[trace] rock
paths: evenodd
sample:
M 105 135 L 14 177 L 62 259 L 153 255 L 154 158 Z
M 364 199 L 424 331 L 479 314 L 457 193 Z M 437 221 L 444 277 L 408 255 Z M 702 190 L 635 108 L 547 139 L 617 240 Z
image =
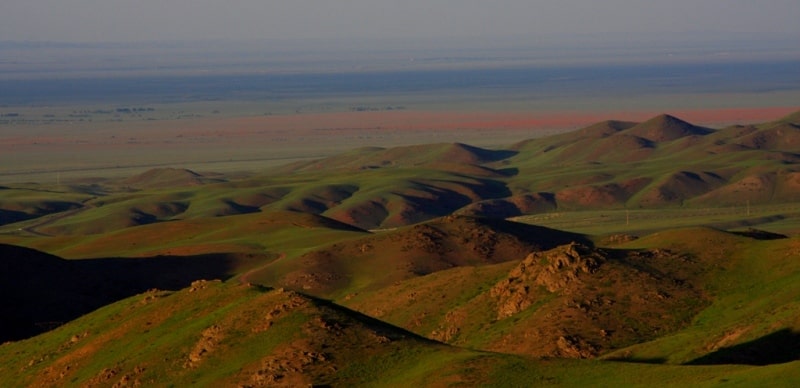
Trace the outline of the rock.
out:
M 594 274 L 606 260 L 603 253 L 581 244 L 573 243 L 544 252 L 535 252 L 530 254 L 515 268 L 510 272 L 508 278 L 500 282 L 491 289 L 490 295 L 497 299 L 497 316 L 499 320 L 516 314 L 528 308 L 534 302 L 530 295 L 533 288 L 542 287 L 550 292 L 560 291 L 569 294 L 572 283 L 578 282 L 582 274 Z

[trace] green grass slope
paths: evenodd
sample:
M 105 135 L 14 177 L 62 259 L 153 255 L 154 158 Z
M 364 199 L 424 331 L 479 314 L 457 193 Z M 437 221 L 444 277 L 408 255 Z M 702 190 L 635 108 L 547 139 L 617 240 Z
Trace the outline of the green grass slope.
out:
M 763 124 L 712 129 L 697 126 L 668 115 L 661 115 L 641 123 L 606 121 L 569 133 L 522 142 L 504 149 L 490 150 L 457 143 L 420 145 L 391 148 L 364 148 L 320 160 L 292 164 L 261 174 L 225 178 L 177 169 L 153 169 L 121 182 L 104 181 L 75 184 L 66 189 L 33 192 L 30 186 L 0 189 L 0 215 L 4 224 L 46 235 L 76 235 L 97 234 L 164 221 L 231 216 L 269 211 L 289 210 L 323 215 L 363 229 L 388 228 L 413 224 L 458 212 L 462 214 L 502 218 L 558 210 L 727 206 L 749 202 L 753 204 L 800 202 L 800 128 L 795 115 Z
M 480 357 L 479 353 L 447 347 L 338 306 L 292 292 L 216 282 L 198 281 L 178 292 L 150 291 L 108 306 L 43 336 L 25 341 L 0 345 L 0 384 L 4 386 L 77 386 L 146 385 L 286 386 L 333 385 L 337 386 L 422 384 L 434 377 L 443 384 L 465 382 L 458 366 Z
M 28 245 L 69 258 L 84 258 L 118 256 L 145 257 L 160 255 L 188 255 L 227 252 L 244 253 L 272 252 L 291 255 L 313 249 L 319 245 L 326 245 L 340 240 L 365 236 L 368 232 L 323 216 L 289 211 L 270 211 L 221 217 L 196 218 L 149 224 L 96 235 L 41 238 L 30 241 Z
M 705 291 L 711 298 L 711 305 L 694 318 L 691 325 L 676 333 L 614 353 L 609 357 L 622 359 L 663 360 L 660 362 L 698 364 L 733 364 L 766 365 L 787 363 L 800 359 L 800 335 L 800 310 L 797 302 L 800 297 L 800 289 L 797 285 L 800 267 L 795 259 L 800 253 L 800 243 L 797 238 L 770 240 L 758 240 L 712 230 L 689 229 L 664 232 L 632 242 L 631 246 L 640 247 L 657 245 L 687 252 L 691 259 L 717 270 L 703 281 Z
M 798 377 L 798 362 L 760 366 L 738 365 L 704 365 L 690 366 L 584 360 L 538 359 L 455 348 L 431 341 L 334 304 L 289 291 L 210 281 L 198 281 L 178 292 L 152 290 L 107 306 L 48 333 L 27 340 L 0 344 L 0 385 L 48 387 L 73 386 L 186 386 L 190 385 L 271 387 L 290 386 L 540 386 L 714 386 L 723 383 L 751 386 L 769 381 L 772 386 L 792 386 Z
M 699 127 L 666 114 L 638 124 L 606 122 L 567 134 L 531 140 L 514 146 L 519 153 L 503 162 L 504 167 L 518 171 L 515 176 L 507 180 L 507 187 L 517 196 L 532 193 L 547 193 L 554 196 L 556 208 L 563 210 L 574 210 L 604 207 L 655 207 L 689 205 L 697 206 L 738 203 L 748 200 L 754 203 L 772 203 L 797 201 L 795 177 L 800 149 L 793 139 L 797 128 L 792 117 L 751 127 L 731 127 L 715 130 Z M 766 193 L 761 195 L 741 196 L 744 185 L 755 186 L 750 190 Z M 757 146 L 744 140 L 755 136 L 764 139 Z

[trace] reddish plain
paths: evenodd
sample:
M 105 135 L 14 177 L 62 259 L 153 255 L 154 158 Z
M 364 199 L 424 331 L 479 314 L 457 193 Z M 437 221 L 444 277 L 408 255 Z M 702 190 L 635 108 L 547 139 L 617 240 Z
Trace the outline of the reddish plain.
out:
M 0 182 L 49 181 L 58 179 L 97 176 L 117 176 L 152 167 L 168 165 L 223 172 L 256 170 L 300 159 L 328 156 L 349 149 L 366 146 L 392 146 L 427 143 L 463 142 L 480 146 L 505 146 L 521 140 L 575 129 L 609 118 L 638 121 L 663 113 L 643 110 L 610 112 L 579 111 L 529 112 L 395 110 L 390 111 L 307 113 L 281 115 L 114 121 L 104 120 L 45 123 L 7 123 L 2 125 L 3 134 L 0 138 Z M 763 121 L 793 112 L 797 107 L 770 107 L 765 108 L 709 109 L 681 110 L 666 112 L 697 124 L 714 127 Z

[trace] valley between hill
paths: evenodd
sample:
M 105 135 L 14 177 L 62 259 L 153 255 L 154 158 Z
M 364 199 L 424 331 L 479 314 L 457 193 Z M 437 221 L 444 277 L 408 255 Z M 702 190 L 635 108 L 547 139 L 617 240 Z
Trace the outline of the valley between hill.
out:
M 358 148 L 318 160 L 300 161 L 245 175 L 208 174 L 181 168 L 155 168 L 133 176 L 72 180 L 56 185 L 31 183 L 0 186 L 0 314 L 0 386 L 126 386 L 131 385 L 332 386 L 715 385 L 723 383 L 790 385 L 800 379 L 800 195 L 800 111 L 765 123 L 709 129 L 666 114 L 639 122 L 605 121 L 571 132 L 490 148 L 457 143 Z

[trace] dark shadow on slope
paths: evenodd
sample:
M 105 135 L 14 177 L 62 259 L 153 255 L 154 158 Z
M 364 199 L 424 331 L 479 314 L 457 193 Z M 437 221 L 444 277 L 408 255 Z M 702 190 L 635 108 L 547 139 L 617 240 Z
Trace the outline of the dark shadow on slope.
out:
M 77 209 L 84 206 L 78 203 L 63 201 L 41 201 L 27 211 L 23 211 L 4 209 L 0 209 L 0 225 L 4 225 L 37 218 L 49 215 Z
M 488 179 L 481 179 L 478 185 L 465 183 L 465 185 L 474 191 L 481 199 L 496 199 L 509 197 L 513 194 L 505 182 Z
M 716 351 L 686 363 L 686 365 L 710 365 L 733 364 L 753 365 L 760 366 L 785 363 L 800 360 L 800 333 L 786 328 L 749 342 L 729 347 L 722 348 Z
M 496 169 L 495 171 L 501 175 L 505 177 L 513 177 L 518 175 L 519 173 L 519 168 L 513 167 L 507 167 L 509 168 Z
M 304 198 L 299 201 L 287 207 L 286 210 L 296 212 L 315 214 L 320 214 L 328 210 L 328 206 L 322 202 L 312 199 Z
M 486 149 L 466 144 L 460 143 L 455 143 L 455 146 L 460 147 L 476 156 L 481 163 L 492 162 L 503 160 L 515 156 L 520 152 L 513 150 L 494 150 Z
M 629 358 L 625 357 L 615 357 L 609 358 L 604 360 L 615 362 L 637 363 L 640 364 L 665 364 L 667 360 L 666 358 L 641 358 L 633 357 Z
M 10 210 L 0 209 L 0 226 L 14 223 L 30 219 L 37 217 L 21 211 Z
M 145 225 L 154 223 L 159 221 L 155 215 L 141 211 L 141 210 L 136 209 L 131 212 L 130 220 L 136 225 Z
M 509 201 L 500 199 L 501 200 L 489 200 L 480 202 L 469 207 L 468 215 L 490 218 L 507 219 L 505 218 L 520 216 L 522 214 L 517 205 Z
M 526 224 L 496 218 L 474 217 L 481 223 L 489 227 L 494 231 L 514 236 L 521 240 L 540 245 L 543 250 L 551 249 L 561 245 L 569 244 L 575 242 L 594 248 L 594 243 L 585 235 L 576 233 L 558 230 L 536 225 Z
M 377 334 L 393 341 L 406 338 L 430 344 L 442 344 L 441 342 L 419 335 L 401 327 L 397 326 L 391 324 L 335 303 L 329 300 L 301 293 L 305 298 L 311 299 L 317 306 L 325 307 L 354 320 L 372 330 Z
M 426 192 L 427 196 L 412 195 L 401 192 L 393 193 L 401 198 L 414 210 L 403 215 L 404 224 L 411 224 L 428 220 L 434 218 L 449 215 L 458 210 L 473 203 L 473 199 L 469 196 L 451 189 L 436 187 L 437 181 L 432 184 L 420 183 L 419 190 Z M 503 198 L 512 194 L 504 182 L 488 179 L 481 179 L 478 184 L 458 182 L 454 182 L 466 188 L 480 198 L 490 199 Z
M 401 193 L 394 193 L 398 196 L 411 205 L 415 212 L 420 215 L 419 219 L 413 220 L 411 223 L 419 222 L 428 219 L 448 215 L 458 209 L 471 203 L 471 199 L 467 196 L 449 189 L 442 189 L 434 187 L 425 187 L 421 189 L 430 194 L 431 199 L 423 197 Z
M 311 228 L 320 227 L 337 230 L 344 231 L 365 233 L 369 234 L 369 231 L 322 215 L 317 214 L 293 211 L 286 211 L 291 214 L 284 219 L 294 225 L 298 225 Z M 279 216 L 276 212 L 274 216 Z
M 766 231 L 753 228 L 749 228 L 744 231 L 735 231 L 730 233 L 742 236 L 747 237 L 758 240 L 771 240 L 784 239 L 788 238 L 788 236 L 781 234 Z
M 0 304 L 0 343 L 30 337 L 51 329 L 103 306 L 154 288 L 165 290 L 179 290 L 200 279 L 228 279 L 234 275 L 235 268 L 244 263 L 254 262 L 265 257 L 252 255 L 210 254 L 183 257 L 175 256 L 161 256 L 150 258 L 122 258 L 67 260 L 41 252 L 21 247 L 0 244 Z
M 783 220 L 787 217 L 783 215 L 772 215 L 770 216 L 758 217 L 734 221 L 713 223 L 706 226 L 722 230 L 728 230 L 736 228 L 749 227 L 761 225 Z M 734 232 L 733 233 L 749 237 L 753 237 L 747 235 Z
M 242 214 L 256 213 L 261 211 L 259 207 L 253 206 L 244 205 L 230 200 L 224 200 L 223 203 L 229 207 L 235 215 Z

